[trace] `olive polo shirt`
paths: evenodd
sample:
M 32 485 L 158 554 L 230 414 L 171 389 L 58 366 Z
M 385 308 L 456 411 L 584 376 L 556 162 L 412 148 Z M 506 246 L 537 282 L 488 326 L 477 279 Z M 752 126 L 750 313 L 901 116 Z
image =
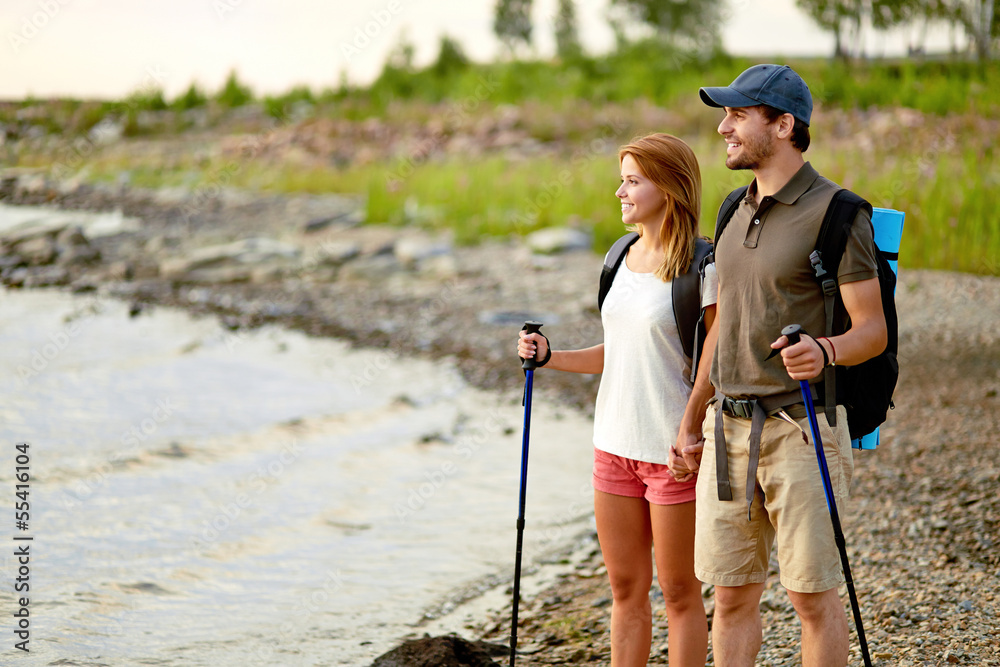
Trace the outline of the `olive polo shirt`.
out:
M 780 330 L 790 324 L 799 324 L 812 336 L 819 337 L 825 333 L 825 315 L 822 291 L 809 260 L 817 241 L 820 227 L 828 206 L 839 186 L 819 174 L 808 162 L 773 196 L 764 197 L 758 206 L 755 200 L 758 183 L 754 180 L 716 245 L 715 254 L 719 289 L 718 306 L 719 336 L 711 373 L 712 384 L 723 394 L 736 398 L 773 395 L 798 390 L 798 382 L 790 378 L 779 355 L 764 361 L 771 351 L 770 344 L 780 336 Z M 872 224 L 866 211 L 860 211 L 851 232 L 838 272 L 839 284 L 875 278 L 877 274 Z

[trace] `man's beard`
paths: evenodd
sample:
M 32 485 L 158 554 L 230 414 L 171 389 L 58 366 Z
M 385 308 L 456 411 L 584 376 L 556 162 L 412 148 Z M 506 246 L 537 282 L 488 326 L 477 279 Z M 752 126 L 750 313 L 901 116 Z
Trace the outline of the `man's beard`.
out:
M 774 152 L 773 143 L 765 133 L 758 133 L 741 142 L 741 149 L 735 156 L 727 157 L 726 166 L 731 170 L 753 170 L 758 168 L 763 160 L 772 156 Z

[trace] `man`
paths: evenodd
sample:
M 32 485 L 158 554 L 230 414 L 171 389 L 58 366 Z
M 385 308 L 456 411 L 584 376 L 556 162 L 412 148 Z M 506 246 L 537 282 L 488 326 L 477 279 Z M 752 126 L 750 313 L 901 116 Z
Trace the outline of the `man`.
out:
M 777 539 L 780 577 L 801 622 L 802 659 L 804 667 L 847 665 L 849 625 L 836 589 L 843 579 L 815 453 L 807 438 L 808 424 L 797 381 L 822 379 L 824 364 L 856 365 L 880 353 L 886 346 L 872 228 L 866 212 L 859 212 L 837 274 L 850 325 L 844 334 L 817 340 L 807 336 L 791 347 L 779 331 L 793 322 L 816 335 L 826 330 L 823 296 L 809 261 L 826 208 L 839 187 L 818 174 L 802 157 L 810 142 L 811 95 L 805 82 L 788 66 L 758 65 L 746 70 L 728 87 L 701 88 L 701 100 L 727 114 L 717 129 L 727 143 L 727 168 L 753 171 L 754 179 L 717 243 L 715 255 L 719 289 L 716 320 L 705 343 L 705 354 L 670 463 L 677 477 L 685 478 L 698 468 L 695 567 L 698 578 L 715 586 L 716 604 L 712 632 L 715 664 L 724 667 L 752 667 L 763 640 L 759 606 L 772 545 Z M 819 421 L 838 507 L 844 507 L 854 467 L 845 414 L 839 406 L 835 430 L 821 414 Z M 769 348 L 781 350 L 780 357 L 768 358 Z

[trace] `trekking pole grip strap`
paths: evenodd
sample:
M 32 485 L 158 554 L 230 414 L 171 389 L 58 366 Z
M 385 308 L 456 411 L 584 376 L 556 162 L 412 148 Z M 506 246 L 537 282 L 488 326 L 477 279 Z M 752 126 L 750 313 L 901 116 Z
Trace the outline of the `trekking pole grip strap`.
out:
M 535 369 L 544 366 L 549 360 L 551 356 L 551 346 L 547 345 L 548 348 L 546 356 L 543 360 L 538 360 L 534 358 L 522 360 L 522 369 L 526 371 Z M 530 334 L 537 333 L 543 336 L 548 344 L 548 339 L 539 331 L 543 323 L 535 321 L 526 321 L 521 331 L 526 331 Z

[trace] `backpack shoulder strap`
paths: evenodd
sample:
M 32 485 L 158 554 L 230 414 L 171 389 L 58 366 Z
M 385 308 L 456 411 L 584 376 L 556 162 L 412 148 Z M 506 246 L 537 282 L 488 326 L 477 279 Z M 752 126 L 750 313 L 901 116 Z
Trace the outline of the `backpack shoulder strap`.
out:
M 706 239 L 696 238 L 693 258 L 686 272 L 677 276 L 672 279 L 672 304 L 679 335 L 685 355 L 694 360 L 697 348 L 696 337 L 701 311 L 701 277 L 700 268 L 705 257 L 710 253 L 712 246 Z
M 717 216 L 714 237 L 714 243 L 717 244 L 722 233 L 741 202 L 745 197 L 749 187 L 748 185 L 736 189 L 730 192 L 720 207 Z
M 599 284 L 598 305 L 599 310 L 602 308 L 604 300 L 613 282 L 614 278 L 625 255 L 629 247 L 637 241 L 639 237 L 638 233 L 631 232 L 619 238 L 612 246 L 605 257 Z
M 859 209 L 865 208 L 871 218 L 872 207 L 866 200 L 847 189 L 841 189 L 835 193 L 828 207 L 817 238 L 816 248 L 810 256 L 810 261 L 823 291 L 826 327 L 825 336 L 829 337 L 834 335 L 836 299 L 839 294 L 837 275 L 839 264 L 844 253 L 851 230 Z M 836 427 L 836 367 L 829 366 L 824 371 L 825 412 L 830 425 Z
M 817 278 L 821 279 L 818 269 L 823 268 L 831 279 L 836 281 L 839 264 L 845 250 L 853 224 L 857 216 L 858 210 L 862 208 L 867 211 L 870 221 L 872 214 L 871 204 L 858 195 L 847 189 L 840 189 L 835 194 L 828 207 L 817 238 L 816 250 L 819 254 L 817 258 L 809 257 L 817 274 Z

